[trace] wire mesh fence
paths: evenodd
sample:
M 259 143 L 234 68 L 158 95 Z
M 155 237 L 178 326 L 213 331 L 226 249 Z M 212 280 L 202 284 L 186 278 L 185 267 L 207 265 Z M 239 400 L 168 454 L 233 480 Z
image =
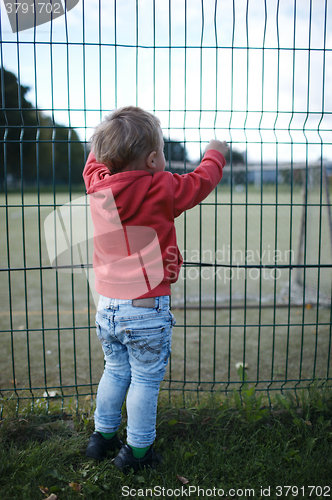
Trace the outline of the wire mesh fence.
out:
M 246 379 L 262 392 L 297 390 L 317 382 L 323 384 L 331 379 L 331 284 L 332 229 L 330 200 L 332 167 L 332 114 L 330 94 L 332 72 L 332 18 L 330 1 L 262 0 L 185 0 L 160 2 L 156 0 L 44 2 L 4 2 L 1 7 L 0 215 L 1 230 L 1 323 L 0 383 L 1 397 L 18 401 L 54 397 L 92 398 L 103 370 L 103 357 L 94 326 L 95 304 L 87 278 L 88 268 L 62 274 L 52 267 L 46 247 L 44 224 L 47 217 L 84 196 L 82 173 L 93 128 L 113 108 L 133 103 L 153 112 L 161 119 L 168 170 L 182 174 L 195 169 L 207 141 L 214 137 L 228 141 L 231 147 L 222 182 L 205 201 L 176 220 L 179 247 L 185 260 L 178 282 L 172 287 L 172 310 L 178 322 L 173 331 L 172 355 L 162 388 L 169 392 L 232 391 L 245 381 L 239 366 L 245 367 Z

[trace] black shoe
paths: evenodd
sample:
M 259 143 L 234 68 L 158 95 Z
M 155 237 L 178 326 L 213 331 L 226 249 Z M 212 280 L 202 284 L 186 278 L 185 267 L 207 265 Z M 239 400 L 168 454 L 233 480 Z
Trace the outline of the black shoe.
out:
M 103 437 L 100 432 L 94 432 L 90 437 L 86 451 L 86 456 L 100 460 L 104 459 L 110 451 L 111 452 L 120 449 L 123 443 L 118 439 L 117 434 L 112 438 L 108 440 Z
M 132 469 L 136 472 L 146 467 L 152 467 L 162 461 L 161 456 L 157 454 L 152 445 L 146 453 L 144 457 L 140 459 L 134 458 L 131 447 L 128 445 L 123 445 L 120 451 L 114 460 L 114 463 L 117 468 L 125 474 L 129 473 L 130 469 Z

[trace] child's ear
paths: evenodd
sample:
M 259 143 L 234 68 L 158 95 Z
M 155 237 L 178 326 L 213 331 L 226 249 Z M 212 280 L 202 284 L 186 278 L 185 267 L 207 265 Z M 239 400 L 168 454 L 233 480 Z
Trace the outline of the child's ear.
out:
M 157 153 L 155 152 L 157 151 L 152 151 L 148 156 L 146 162 L 148 169 L 155 170 L 156 167 L 154 161 Z

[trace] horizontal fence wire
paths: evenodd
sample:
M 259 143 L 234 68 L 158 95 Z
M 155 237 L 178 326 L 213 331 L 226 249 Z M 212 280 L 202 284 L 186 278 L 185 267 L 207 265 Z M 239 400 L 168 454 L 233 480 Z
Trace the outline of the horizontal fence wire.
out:
M 172 286 L 172 309 L 177 321 L 173 331 L 172 353 L 162 388 L 170 397 L 174 394 L 241 391 L 246 382 L 269 396 L 277 392 L 293 392 L 330 383 L 331 354 L 332 224 L 330 199 L 332 172 L 332 110 L 328 91 L 331 87 L 332 47 L 331 43 L 332 13 L 328 0 L 243 0 L 171 0 L 167 2 L 130 0 L 126 2 L 81 0 L 71 4 L 49 2 L 2 2 L 0 22 L 0 221 L 2 230 L 0 268 L 1 298 L 0 322 L 2 345 L 0 356 L 0 394 L 3 407 L 10 401 L 23 405 L 37 401 L 59 401 L 63 407 L 72 398 L 78 407 L 93 403 L 103 366 L 103 356 L 95 331 L 96 300 L 90 281 L 92 253 L 78 263 L 73 256 L 80 245 L 68 237 L 69 261 L 62 265 L 50 260 L 46 239 L 47 225 L 66 207 L 82 205 L 82 228 L 87 227 L 88 204 L 81 175 L 90 149 L 89 140 L 96 125 L 113 109 L 133 103 L 158 115 L 164 135 L 167 169 L 176 175 L 194 171 L 210 138 L 225 140 L 231 145 L 222 181 L 204 202 L 176 219 L 178 245 L 185 260 L 177 283 Z

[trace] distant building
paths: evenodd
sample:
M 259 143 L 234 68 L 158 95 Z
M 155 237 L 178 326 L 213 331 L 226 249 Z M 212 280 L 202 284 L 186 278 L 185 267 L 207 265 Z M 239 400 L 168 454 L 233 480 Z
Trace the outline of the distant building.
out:
M 308 169 L 310 182 L 319 181 L 321 170 L 321 162 L 310 163 L 302 162 L 284 162 L 276 164 L 275 162 L 265 163 L 257 163 L 237 164 L 231 166 L 227 164 L 224 169 L 224 173 L 222 183 L 235 186 L 238 185 L 252 184 L 256 186 L 263 184 L 285 184 L 302 185 L 304 177 L 303 175 Z M 181 174 L 192 171 L 198 166 L 199 162 L 188 162 L 173 161 L 167 162 L 166 169 L 172 172 Z M 325 161 L 324 164 L 328 177 L 332 177 L 332 161 Z

